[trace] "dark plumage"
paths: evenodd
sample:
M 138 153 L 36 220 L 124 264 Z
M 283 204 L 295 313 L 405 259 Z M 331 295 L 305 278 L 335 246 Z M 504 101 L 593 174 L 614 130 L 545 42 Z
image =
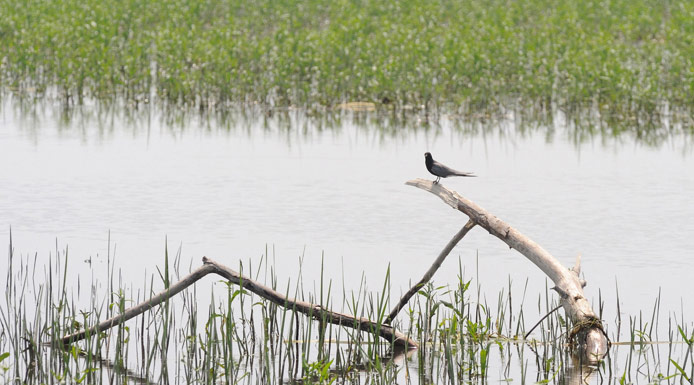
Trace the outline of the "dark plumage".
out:
M 451 176 L 476 177 L 470 172 L 463 172 L 452 169 L 434 160 L 432 156 L 429 152 L 425 152 L 425 164 L 428 171 L 432 174 L 437 177 L 434 183 L 438 183 L 440 180 L 440 178 L 445 178 Z

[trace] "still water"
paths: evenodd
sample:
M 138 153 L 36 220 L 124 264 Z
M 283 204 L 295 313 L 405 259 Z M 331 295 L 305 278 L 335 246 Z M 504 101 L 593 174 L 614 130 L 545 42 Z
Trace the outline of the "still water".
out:
M 397 297 L 418 279 L 467 219 L 430 194 L 403 184 L 413 178 L 434 178 L 425 170 L 423 153 L 430 150 L 436 159 L 462 171 L 474 171 L 479 178 L 448 178 L 442 184 L 474 201 L 536 241 L 568 267 L 580 253 L 587 282 L 586 294 L 597 309 L 600 296 L 605 304 L 603 317 L 614 341 L 626 336 L 616 336 L 617 288 L 622 319 L 642 314 L 649 319 L 659 293 L 661 312 L 691 324 L 694 308 L 694 145 L 691 137 L 677 132 L 656 143 L 645 143 L 629 135 L 577 134 L 558 114 L 552 123 L 521 127 L 513 115 L 487 123 L 443 116 L 435 124 L 412 117 L 405 122 L 369 115 L 347 113 L 330 119 L 312 117 L 295 111 L 279 114 L 230 114 L 226 119 L 150 112 L 127 116 L 117 113 L 71 112 L 38 107 L 29 114 L 6 102 L 0 114 L 0 237 L 8 246 L 11 232 L 15 254 L 46 261 L 59 250 L 69 249 L 69 269 L 73 284 L 106 270 L 106 256 L 110 253 L 126 282 L 135 287 L 163 264 L 165 246 L 181 250 L 182 265 L 196 267 L 205 255 L 232 267 L 268 255 L 281 283 L 296 279 L 299 269 L 308 288 L 320 279 L 322 258 L 325 278 L 348 291 L 357 290 L 363 276 L 370 290 L 379 290 L 390 267 L 391 296 Z M 534 304 L 547 283 L 541 271 L 526 259 L 477 227 L 455 248 L 434 279 L 437 285 L 456 284 L 460 260 L 467 276 L 480 283 L 482 297 L 493 299 L 512 282 L 512 290 Z M 6 263 L 1 263 L 0 276 L 6 276 Z

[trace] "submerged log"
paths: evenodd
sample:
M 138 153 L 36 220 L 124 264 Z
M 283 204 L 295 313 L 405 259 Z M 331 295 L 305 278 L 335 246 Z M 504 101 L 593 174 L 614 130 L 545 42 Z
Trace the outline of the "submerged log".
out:
M 602 359 L 608 350 L 608 341 L 601 322 L 582 292 L 586 282 L 579 277 L 580 271 L 580 256 L 576 261 L 575 267 L 569 269 L 563 266 L 548 252 L 535 242 L 473 202 L 465 198 L 441 185 L 425 179 L 417 179 L 406 182 L 406 184 L 428 191 L 437 196 L 450 206 L 466 214 L 473 223 L 485 229 L 505 243 L 511 248 L 518 251 L 542 270 L 556 285 L 552 288 L 560 295 L 560 302 L 568 317 L 574 325 L 571 336 L 588 359 L 592 361 Z
M 397 349 L 410 349 L 419 346 L 416 342 L 394 328 L 362 317 L 358 318 L 350 315 L 332 311 L 325 309 L 318 305 L 295 299 L 290 299 L 275 290 L 260 283 L 206 257 L 203 257 L 203 265 L 178 282 L 148 300 L 128 309 L 122 313 L 89 328 L 64 337 L 60 341 L 64 346 L 97 334 L 120 324 L 158 305 L 187 288 L 206 275 L 212 273 L 218 274 L 231 282 L 268 300 L 280 306 L 314 318 L 322 322 L 326 322 L 367 332 L 377 335 L 393 343 Z

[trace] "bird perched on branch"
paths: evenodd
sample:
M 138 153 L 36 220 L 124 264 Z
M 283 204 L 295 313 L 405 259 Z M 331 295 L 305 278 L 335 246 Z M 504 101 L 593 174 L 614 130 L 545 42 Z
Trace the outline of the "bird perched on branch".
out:
M 433 159 L 431 153 L 427 152 L 424 154 L 425 158 L 425 164 L 428 171 L 432 174 L 437 177 L 434 183 L 437 184 L 441 178 L 446 178 L 450 176 L 476 177 L 472 172 L 463 172 L 452 169 Z

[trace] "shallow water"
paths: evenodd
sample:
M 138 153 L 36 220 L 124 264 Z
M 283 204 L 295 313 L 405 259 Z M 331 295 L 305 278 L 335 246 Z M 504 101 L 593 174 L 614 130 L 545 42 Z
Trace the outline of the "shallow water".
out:
M 426 268 L 467 219 L 430 194 L 403 184 L 413 178 L 431 178 L 424 166 L 423 152 L 431 151 L 436 159 L 458 169 L 477 172 L 478 178 L 448 178 L 443 183 L 495 214 L 543 246 L 568 267 L 580 253 L 587 285 L 586 294 L 597 310 L 600 295 L 605 304 L 603 317 L 613 341 L 626 338 L 617 334 L 617 286 L 623 320 L 633 316 L 650 320 L 655 300 L 660 295 L 660 312 L 686 321 L 692 319 L 694 254 L 694 156 L 691 137 L 675 133 L 654 146 L 629 136 L 583 135 L 581 140 L 557 117 L 552 126 L 518 129 L 513 118 L 487 125 L 442 117 L 437 124 L 384 122 L 373 117 L 347 114 L 328 123 L 293 111 L 284 116 L 234 115 L 225 120 L 143 113 L 134 118 L 85 112 L 66 118 L 61 111 L 48 108 L 27 115 L 6 102 L 0 115 L 0 236 L 8 245 L 10 227 L 15 253 L 45 261 L 58 250 L 69 248 L 71 283 L 105 275 L 108 249 L 124 279 L 134 289 L 163 263 L 165 241 L 171 250 L 181 247 L 182 267 L 197 266 L 205 255 L 235 268 L 240 261 L 257 263 L 267 251 L 282 288 L 300 272 L 307 289 L 317 286 L 324 257 L 324 276 L 348 291 L 358 289 L 363 275 L 371 290 L 379 290 L 390 266 L 391 296 L 398 297 Z M 511 279 L 515 299 L 523 296 L 532 309 L 548 285 L 541 271 L 515 251 L 477 227 L 460 242 L 434 278 L 436 285 L 456 284 L 459 259 L 467 277 L 481 283 L 481 297 L 493 303 Z M 6 264 L 0 264 L 0 276 L 6 276 Z M 666 321 L 657 327 L 666 335 Z

